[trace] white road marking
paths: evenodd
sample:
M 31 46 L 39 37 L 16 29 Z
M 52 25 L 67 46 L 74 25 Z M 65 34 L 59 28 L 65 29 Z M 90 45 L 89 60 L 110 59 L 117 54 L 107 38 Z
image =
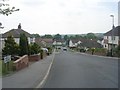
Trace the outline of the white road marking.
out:
M 42 81 L 38 84 L 35 90 L 37 90 L 37 89 L 42 87 L 43 84 L 46 80 L 48 76 L 52 66 L 54 59 L 55 55 L 55 51 L 53 55 L 52 61 L 49 66 L 48 70 Z

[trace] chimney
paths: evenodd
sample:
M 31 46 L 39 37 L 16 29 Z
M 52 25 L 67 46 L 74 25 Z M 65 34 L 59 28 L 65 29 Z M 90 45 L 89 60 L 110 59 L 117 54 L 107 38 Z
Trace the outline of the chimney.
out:
M 21 29 L 21 23 L 19 23 L 18 28 L 19 29 Z

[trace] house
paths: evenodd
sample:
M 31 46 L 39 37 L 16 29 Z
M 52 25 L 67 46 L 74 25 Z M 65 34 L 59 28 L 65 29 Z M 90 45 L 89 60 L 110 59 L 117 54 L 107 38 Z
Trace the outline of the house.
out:
M 42 47 L 51 47 L 53 44 L 53 39 L 49 38 L 41 38 L 37 37 L 39 38 L 35 38 L 35 42 Z
M 102 38 L 100 39 L 98 39 L 97 42 L 98 43 L 102 45 L 103 47 L 104 43 L 104 39 Z
M 72 48 L 76 47 L 80 44 L 83 43 L 79 40 L 73 39 L 69 41 L 69 47 Z
M 120 43 L 120 26 L 116 26 L 118 27 L 115 27 L 111 30 L 105 33 L 104 36 L 104 46 L 103 44 L 104 48 L 105 48 L 109 50 L 113 49 L 112 48 L 113 46 L 113 48 L 117 47 Z
M 3 34 L 2 35 L 1 41 L 2 43 L 2 48 L 3 48 L 5 43 L 4 40 L 7 39 L 8 36 L 12 35 L 13 36 L 16 43 L 19 44 L 20 37 L 20 33 L 21 35 L 23 33 L 27 36 L 29 45 L 30 43 L 34 43 L 35 42 L 35 38 L 29 33 L 25 31 L 21 28 L 21 24 L 19 24 L 17 29 L 13 29 Z
M 101 48 L 103 46 L 101 44 L 96 41 L 98 40 L 89 39 L 85 39 L 79 38 L 81 39 L 76 39 L 78 40 L 74 39 L 70 40 L 69 43 L 69 47 L 72 48 L 78 47 L 81 48 L 94 48 L 92 47 L 97 48 Z
M 54 39 L 53 41 L 53 45 L 56 46 L 63 46 L 61 45 L 65 44 L 65 40 L 61 39 L 60 40 Z

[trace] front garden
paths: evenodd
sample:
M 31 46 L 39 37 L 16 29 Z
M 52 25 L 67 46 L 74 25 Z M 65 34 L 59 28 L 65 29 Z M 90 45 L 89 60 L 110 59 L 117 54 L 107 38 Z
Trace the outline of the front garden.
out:
M 5 41 L 5 46 L 2 51 L 2 60 L 0 60 L 0 64 L 1 68 L 0 67 L 1 72 L 0 73 L 1 75 L 5 75 L 15 71 L 18 70 L 19 70 L 28 66 L 30 61 L 37 61 L 42 59 L 48 55 L 52 54 L 52 48 L 50 47 L 45 47 L 49 50 L 47 51 L 42 49 L 38 44 L 34 43 L 28 44 L 28 40 L 26 36 L 24 35 L 26 34 L 21 34 L 20 36 L 20 40 L 19 45 L 17 44 L 12 36 L 8 36 L 6 40 Z M 11 57 L 9 61 L 7 59 L 5 60 L 5 56 L 6 57 L 9 56 Z M 6 60 L 8 61 L 6 62 L 5 62 Z

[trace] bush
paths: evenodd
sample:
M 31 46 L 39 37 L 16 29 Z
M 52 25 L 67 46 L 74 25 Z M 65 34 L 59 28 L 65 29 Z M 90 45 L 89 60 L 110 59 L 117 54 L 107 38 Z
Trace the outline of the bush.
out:
M 50 54 L 52 54 L 52 47 L 47 47 L 49 55 Z
M 3 56 L 6 55 L 18 55 L 20 50 L 18 44 L 17 44 L 12 36 L 8 36 L 6 40 L 5 41 L 5 46 L 2 51 Z
M 34 43 L 30 45 L 30 54 L 36 54 L 40 53 L 40 48 L 41 48 L 38 44 Z

